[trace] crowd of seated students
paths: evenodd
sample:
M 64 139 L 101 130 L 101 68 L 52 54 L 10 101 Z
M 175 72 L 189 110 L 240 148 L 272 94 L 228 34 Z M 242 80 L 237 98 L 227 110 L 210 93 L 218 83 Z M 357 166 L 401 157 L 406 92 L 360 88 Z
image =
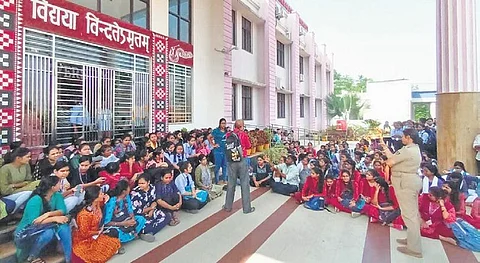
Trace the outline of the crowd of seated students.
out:
M 135 142 L 130 134 L 126 134 L 113 144 L 112 138 L 106 137 L 93 147 L 93 152 L 90 144 L 80 138 L 75 143 L 64 148 L 54 142 L 47 146 L 37 160 L 32 161 L 32 152 L 19 142 L 12 144 L 11 151 L 3 157 L 0 172 L 0 223 L 10 223 L 21 220 L 15 232 L 18 260 L 31 262 L 43 262 L 41 253 L 52 243 L 56 243 L 63 252 L 67 262 L 104 262 L 117 253 L 121 254 L 125 252 L 121 244 L 139 238 L 149 242 L 154 241 L 154 235 L 167 225 L 174 226 L 180 223 L 178 212 L 181 209 L 194 214 L 211 200 L 223 194 L 224 180 L 220 183 L 212 168 L 212 150 L 216 145 L 208 130 L 196 130 L 186 134 L 179 132 L 167 134 L 162 141 L 155 132 Z
M 257 164 L 253 166 L 251 185 L 257 187 L 270 186 L 273 192 L 292 196 L 299 204 L 303 204 L 309 209 L 308 202 L 314 197 L 321 197 L 327 206 L 332 206 L 334 211 L 350 213 L 353 218 L 363 215 L 368 216 L 371 223 L 381 223 L 401 230 L 405 227 L 401 215 L 400 207 L 390 180 L 391 176 L 389 166 L 385 164 L 386 159 L 379 147 L 372 148 L 369 142 L 362 140 L 357 146 L 353 152 L 349 150 L 347 142 L 332 142 L 321 146 L 319 151 L 313 152 L 307 147 L 301 146 L 297 143 L 287 144 L 288 156 L 282 157 L 277 165 L 271 164 L 267 158 L 262 156 L 258 157 Z M 477 177 L 468 174 L 463 163 L 458 161 L 454 163 L 453 168 L 445 171 L 440 175 L 434 159 L 428 154 L 423 152 L 423 161 L 419 170 L 419 175 L 423 181 L 422 189 L 419 189 L 419 208 L 422 219 L 421 236 L 439 239 L 455 244 L 459 241 L 468 243 L 460 246 L 478 251 L 480 245 L 470 241 L 465 241 L 455 235 L 452 225 L 460 219 L 471 224 L 472 228 L 476 228 L 474 235 L 480 237 L 478 230 L 480 226 L 480 200 L 477 196 Z M 470 203 L 472 207 L 470 214 L 465 211 L 467 197 L 473 197 Z
M 225 160 L 222 154 L 222 139 L 229 130 L 220 119 L 219 128 L 172 133 L 162 136 L 156 133 L 147 134 L 143 139 L 134 142 L 131 135 L 126 134 L 116 141 L 109 137 L 104 138 L 91 150 L 90 144 L 80 139 L 66 148 L 52 143 L 44 149 L 43 156 L 33 163 L 31 151 L 18 142 L 12 145 L 12 150 L 4 158 L 4 163 L 0 170 L 0 217 L 4 222 L 21 216 L 21 220 L 15 232 L 15 241 L 20 259 L 32 262 L 42 262 L 41 253 L 45 247 L 56 240 L 67 262 L 104 262 L 115 254 L 126 253 L 121 244 L 139 238 L 151 243 L 155 239 L 154 235 L 167 225 L 174 226 L 180 224 L 179 209 L 195 214 L 211 200 L 222 195 L 226 182 Z M 350 213 L 353 218 L 363 215 L 368 216 L 371 223 L 379 223 L 400 229 L 404 227 L 398 202 L 390 180 L 391 174 L 384 155 L 376 144 L 363 140 L 350 150 L 347 142 L 330 142 L 316 150 L 311 142 L 302 147 L 298 141 L 283 141 L 289 155 L 280 157 L 279 163 L 274 164 L 265 156 L 257 156 L 251 164 L 251 175 L 250 186 L 255 187 L 270 187 L 273 192 L 292 197 L 300 204 L 306 204 L 314 197 L 323 197 L 327 206 L 332 206 L 334 211 Z M 463 163 L 457 162 L 443 176 L 439 175 L 436 163 L 428 154 L 424 154 L 424 162 L 420 168 L 424 183 L 419 197 L 420 211 L 423 220 L 422 235 L 433 238 L 441 238 L 454 244 L 455 238 L 448 227 L 436 226 L 441 223 L 447 226 L 460 217 L 477 228 L 480 224 L 480 199 L 474 198 L 472 212 L 468 214 L 465 208 L 465 198 L 476 195 L 477 179 L 466 172 Z M 38 235 L 27 235 L 32 228 L 42 226 Z M 101 253 L 90 253 L 92 247 L 102 247 Z M 450 213 L 448 218 L 442 214 L 443 207 Z M 440 216 L 434 212 L 435 203 L 440 211 Z
M 229 130 L 223 118 L 218 128 L 169 133 L 164 136 L 160 133 L 150 133 L 136 140 L 128 133 L 117 139 L 106 136 L 96 144 L 91 144 L 80 138 L 70 145 L 65 147 L 54 142 L 44 148 L 42 153 L 32 160 L 32 153 L 21 141 L 11 144 L 10 150 L 0 161 L 0 225 L 19 222 L 15 232 L 14 241 L 17 248 L 17 256 L 20 261 L 42 262 L 42 253 L 53 244 L 57 243 L 57 250 L 62 251 L 67 262 L 105 262 L 114 255 L 125 253 L 122 244 L 137 239 L 153 242 L 156 234 L 167 225 L 174 226 L 180 224 L 179 209 L 195 214 L 211 200 L 221 196 L 226 187 L 226 164 L 223 147 L 225 135 Z M 265 185 L 271 177 L 271 167 L 266 163 L 259 162 L 256 171 L 258 181 L 252 180 L 252 185 Z M 298 182 L 296 187 L 289 192 L 297 192 Z

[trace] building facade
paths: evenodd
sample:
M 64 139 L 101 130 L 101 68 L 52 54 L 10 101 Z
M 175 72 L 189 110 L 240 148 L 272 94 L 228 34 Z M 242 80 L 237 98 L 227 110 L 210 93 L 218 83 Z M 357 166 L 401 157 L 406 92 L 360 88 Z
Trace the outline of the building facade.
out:
M 273 124 L 312 129 L 322 129 L 326 123 L 324 98 L 333 88 L 333 63 L 315 42 L 315 35 L 285 1 L 267 0 L 71 0 L 3 0 L 0 5 L 2 43 L 0 50 L 2 61 L 0 68 L 2 83 L 0 87 L 1 145 L 3 153 L 11 141 L 22 140 L 30 147 L 47 145 L 51 142 L 70 143 L 73 138 L 82 136 L 91 142 L 106 134 L 117 136 L 129 131 L 139 136 L 149 131 L 162 131 L 215 126 L 218 119 L 224 117 L 230 120 L 243 117 L 249 124 L 266 125 Z
M 317 130 L 325 128 L 327 124 L 325 98 L 333 89 L 333 68 L 332 57 L 326 56 L 326 47 L 316 43 L 314 33 L 309 31 L 308 27 L 298 14 L 283 0 L 223 0 L 224 30 L 224 43 L 220 52 L 225 55 L 224 70 L 225 79 L 224 84 L 224 114 L 227 118 L 232 120 L 240 118 L 246 120 L 247 124 L 264 125 L 274 124 L 289 127 Z

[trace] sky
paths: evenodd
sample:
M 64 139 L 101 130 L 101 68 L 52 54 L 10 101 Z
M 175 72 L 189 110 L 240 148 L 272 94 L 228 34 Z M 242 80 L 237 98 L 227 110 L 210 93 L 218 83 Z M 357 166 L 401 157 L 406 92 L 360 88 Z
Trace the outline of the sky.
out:
M 315 40 L 322 50 L 321 44 L 327 44 L 327 53 L 334 53 L 334 67 L 340 73 L 355 76 L 362 75 L 375 80 L 407 79 L 416 83 L 436 83 L 436 0 L 289 0 L 288 2 L 299 14 L 311 31 L 315 32 Z

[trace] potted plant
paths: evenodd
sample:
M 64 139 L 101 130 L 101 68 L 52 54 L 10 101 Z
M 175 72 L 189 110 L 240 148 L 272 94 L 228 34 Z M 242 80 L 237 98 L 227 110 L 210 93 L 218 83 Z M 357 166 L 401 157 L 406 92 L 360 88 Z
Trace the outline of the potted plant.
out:
M 370 137 L 374 139 L 379 138 L 381 137 L 383 132 L 379 127 L 381 124 L 379 121 L 371 119 L 368 119 L 363 122 L 368 126 L 368 137 Z
M 264 150 L 264 146 L 267 142 L 268 139 L 267 136 L 263 130 L 261 130 L 257 132 L 257 150 L 258 152 L 262 152 Z
M 253 130 L 248 132 L 248 136 L 251 144 L 251 150 L 250 154 L 255 154 L 256 152 L 257 142 L 257 138 L 256 131 Z M 248 152 L 247 153 L 248 155 Z
M 272 130 L 268 129 L 265 129 L 264 131 L 266 138 L 266 143 L 264 145 L 264 149 L 267 150 L 270 148 L 270 143 L 271 143 L 273 138 L 273 134 Z
M 282 156 L 286 156 L 288 152 L 285 146 L 281 145 L 275 145 L 266 150 L 265 149 L 264 155 L 267 156 L 270 161 L 270 164 L 275 165 L 276 165 L 279 163 L 280 159 Z

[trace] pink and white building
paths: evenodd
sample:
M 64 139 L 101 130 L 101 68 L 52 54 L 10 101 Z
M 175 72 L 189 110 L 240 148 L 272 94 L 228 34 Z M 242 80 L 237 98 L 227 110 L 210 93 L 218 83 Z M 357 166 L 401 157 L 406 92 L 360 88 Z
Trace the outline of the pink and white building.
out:
M 315 33 L 310 31 L 307 25 L 295 11 L 283 0 L 223 0 L 223 46 L 221 51 L 224 55 L 224 115 L 229 119 L 245 119 L 248 124 L 266 125 L 271 124 L 316 130 L 325 128 L 327 124 L 325 98 L 333 89 L 333 68 L 332 57 L 327 56 L 325 45 L 317 44 L 315 38 Z
M 316 44 L 314 35 L 296 12 L 283 0 L 25 0 L 1 0 L 0 5 L 0 30 L 3 41 L 0 47 L 1 98 L 0 113 L 0 155 L 14 140 L 23 140 L 30 147 L 43 146 L 52 141 L 68 144 L 73 138 L 82 136 L 93 141 L 106 134 L 118 136 L 129 130 L 139 137 L 149 130 L 165 132 L 183 128 L 214 127 L 219 118 L 224 117 L 230 120 L 242 118 L 249 124 L 265 125 L 274 124 L 297 128 L 320 129 L 326 126 L 324 98 L 333 88 L 333 64 L 321 45 Z

